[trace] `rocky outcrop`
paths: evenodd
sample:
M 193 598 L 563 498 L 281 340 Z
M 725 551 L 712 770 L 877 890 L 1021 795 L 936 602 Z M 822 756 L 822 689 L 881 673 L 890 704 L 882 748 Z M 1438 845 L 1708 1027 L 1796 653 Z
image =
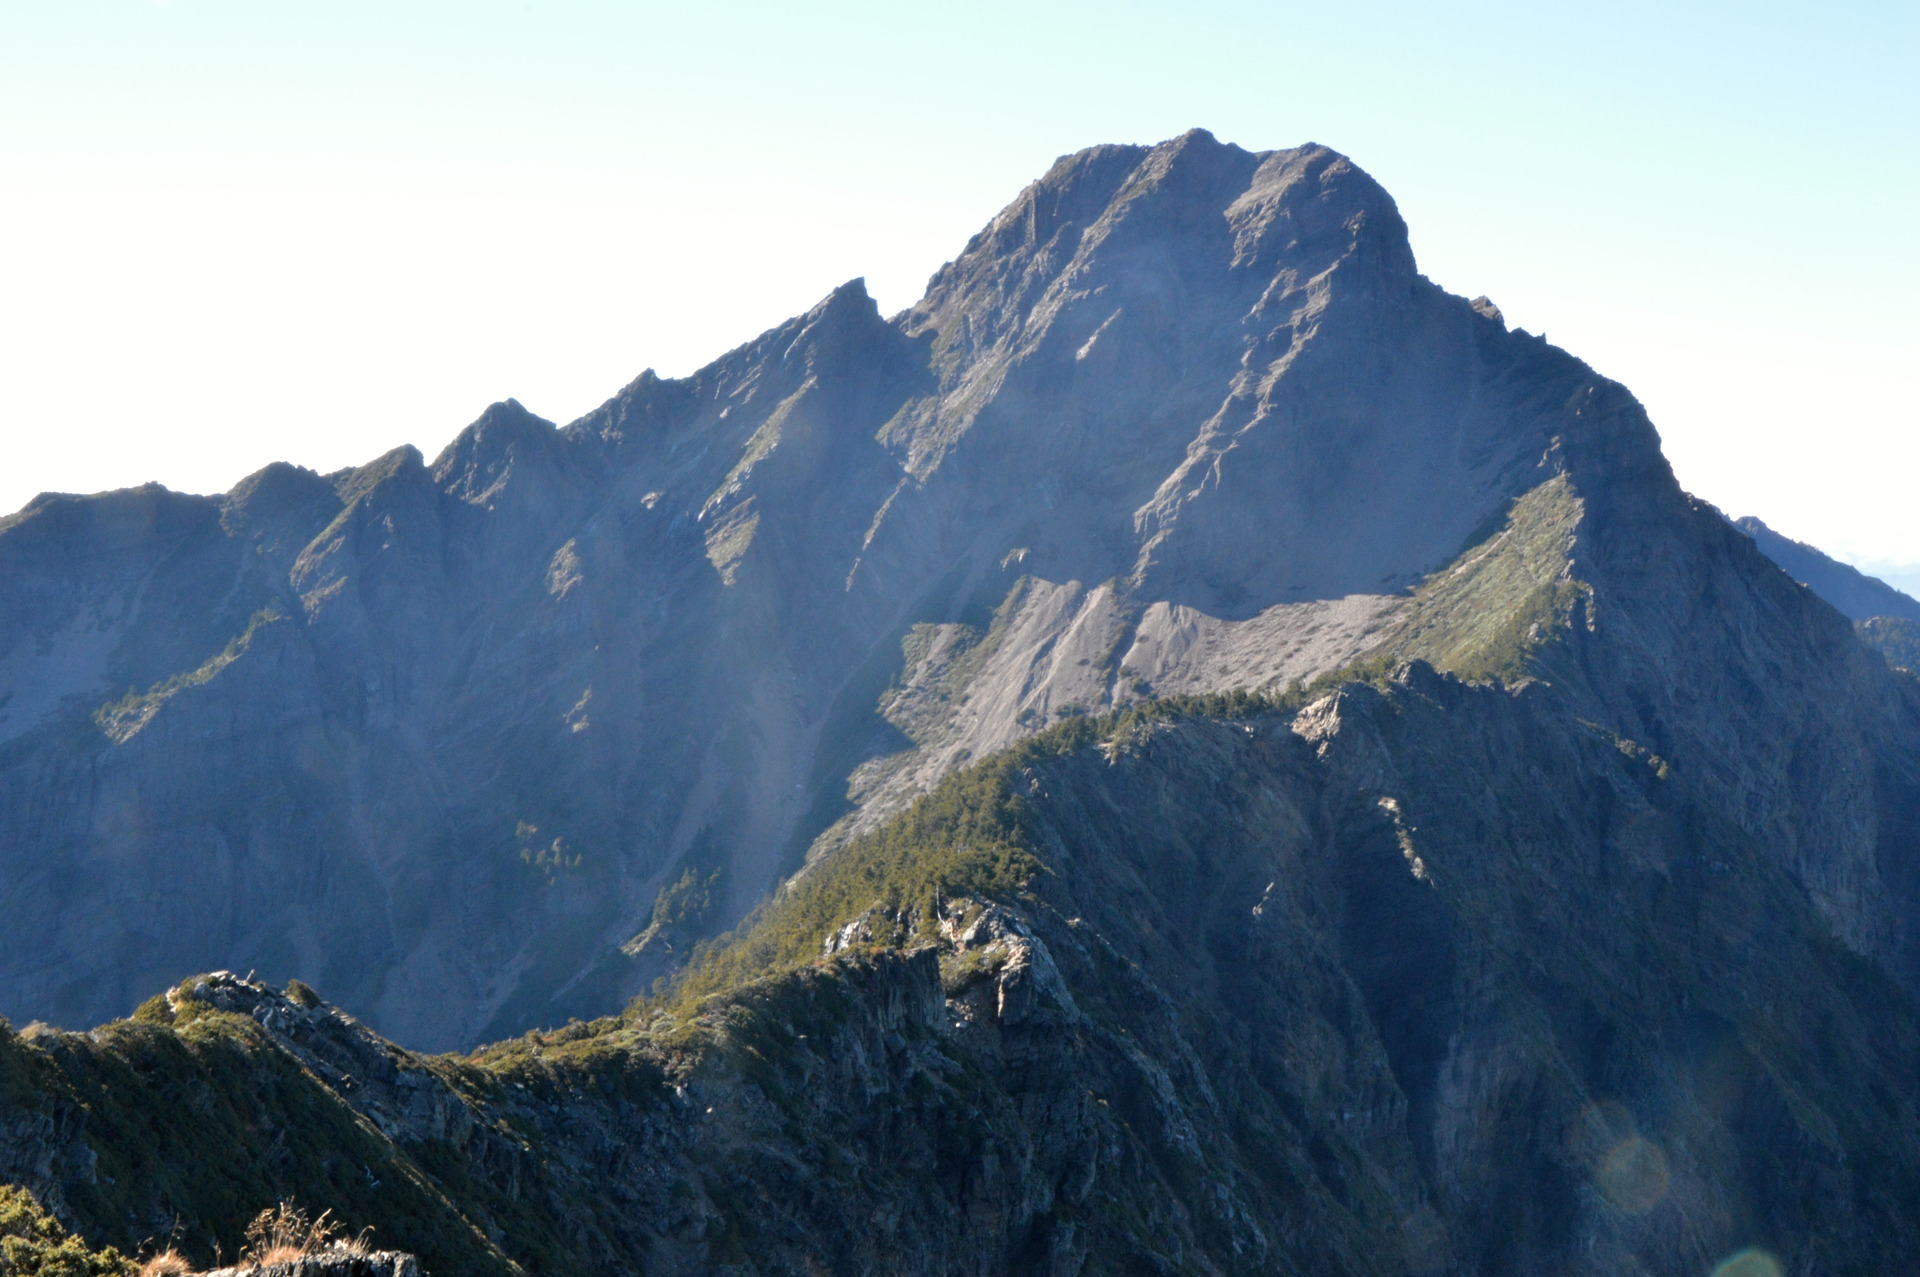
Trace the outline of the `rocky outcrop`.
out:
M 342 1249 L 338 1251 L 320 1251 L 280 1261 L 209 1270 L 197 1277 L 425 1277 L 413 1256 L 395 1252 L 363 1252 Z

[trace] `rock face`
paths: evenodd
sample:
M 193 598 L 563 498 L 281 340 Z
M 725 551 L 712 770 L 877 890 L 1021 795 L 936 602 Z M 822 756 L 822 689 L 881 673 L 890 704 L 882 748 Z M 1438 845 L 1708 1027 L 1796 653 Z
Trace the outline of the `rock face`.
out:
M 830 828 L 865 829 L 951 769 L 1056 720 L 1164 694 L 1306 681 L 1375 647 L 1408 588 L 1499 522 L 1510 500 L 1576 463 L 1665 483 L 1656 437 L 1627 398 L 1573 359 L 1419 276 L 1391 198 L 1346 159 L 1320 146 L 1255 155 L 1196 132 L 1156 147 L 1100 147 L 1063 159 L 979 234 L 909 311 L 883 319 L 857 281 L 682 382 L 643 375 L 600 409 L 559 430 L 510 402 L 493 406 L 431 465 L 409 448 L 333 476 L 276 464 L 213 499 L 149 489 L 38 499 L 0 524 L 0 927 L 0 1003 L 10 1015 L 85 1024 L 118 1013 L 186 971 L 218 966 L 312 979 L 409 1043 L 447 1047 L 613 1005 L 744 914 Z

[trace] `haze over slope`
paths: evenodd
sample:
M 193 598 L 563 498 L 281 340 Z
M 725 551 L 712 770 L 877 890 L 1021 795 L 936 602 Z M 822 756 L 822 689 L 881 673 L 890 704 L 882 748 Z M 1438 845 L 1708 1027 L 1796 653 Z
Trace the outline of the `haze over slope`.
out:
M 606 1007 L 746 912 L 837 819 L 862 829 L 952 768 L 1058 719 L 1167 692 L 1287 686 L 1380 645 L 1488 671 L 1526 648 L 1501 629 L 1538 595 L 1537 628 L 1567 606 L 1565 552 L 1550 547 L 1464 604 L 1416 608 L 1403 591 L 1500 527 L 1514 499 L 1561 475 L 1588 501 L 1679 503 L 1652 430 L 1629 397 L 1570 357 L 1420 277 L 1391 198 L 1345 159 L 1321 146 L 1253 155 L 1196 131 L 1157 147 L 1099 147 L 1063 159 L 971 241 L 908 312 L 881 318 L 857 281 L 681 382 L 643 375 L 597 411 L 558 431 L 511 402 L 493 406 L 431 465 L 410 449 L 331 477 L 272 466 L 216 500 L 150 489 L 38 500 L 0 525 L 0 912 L 25 942 L 0 957 L 7 1013 L 84 1023 L 118 1013 L 184 971 L 220 966 L 307 977 L 409 1044 L 446 1047 Z M 1844 926 L 1892 945 L 1903 934 L 1847 870 Z M 1480 607 L 1484 634 L 1454 623 Z

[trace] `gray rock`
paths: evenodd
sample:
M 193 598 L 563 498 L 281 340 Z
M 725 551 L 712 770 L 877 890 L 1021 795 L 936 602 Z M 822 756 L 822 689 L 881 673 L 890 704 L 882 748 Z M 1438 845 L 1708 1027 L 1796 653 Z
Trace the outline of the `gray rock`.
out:
M 316 1252 L 296 1259 L 266 1264 L 248 1265 L 210 1270 L 197 1277 L 425 1277 L 416 1259 L 411 1255 L 395 1252 L 362 1252 L 341 1250 Z

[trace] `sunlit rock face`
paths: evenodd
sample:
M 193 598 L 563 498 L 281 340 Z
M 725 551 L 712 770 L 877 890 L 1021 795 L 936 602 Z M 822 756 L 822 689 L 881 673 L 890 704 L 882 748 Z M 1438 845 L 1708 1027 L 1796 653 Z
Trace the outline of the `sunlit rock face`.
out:
M 1419 276 L 1394 203 L 1364 172 L 1322 146 L 1255 155 L 1195 132 L 1156 147 L 1100 147 L 1063 159 L 973 239 L 908 312 L 883 318 L 857 281 L 682 381 L 644 374 L 596 411 L 559 430 L 510 401 L 491 408 L 431 464 L 408 448 L 334 476 L 272 466 L 220 498 L 140 491 L 41 499 L 0 525 L 0 919 L 0 1004 L 8 1014 L 85 1024 L 124 1011 L 185 972 L 216 967 L 307 978 L 410 1045 L 445 1048 L 610 1007 L 739 918 L 815 846 L 870 826 L 955 767 L 1060 719 L 1170 693 L 1285 687 L 1386 649 L 1487 678 L 1537 659 L 1592 718 L 1665 759 L 1802 881 L 1844 943 L 1911 976 L 1911 706 L 1837 621 L 1677 491 L 1639 406 L 1576 360 Z M 1458 596 L 1410 587 L 1498 551 L 1513 502 L 1556 481 L 1567 526 Z

